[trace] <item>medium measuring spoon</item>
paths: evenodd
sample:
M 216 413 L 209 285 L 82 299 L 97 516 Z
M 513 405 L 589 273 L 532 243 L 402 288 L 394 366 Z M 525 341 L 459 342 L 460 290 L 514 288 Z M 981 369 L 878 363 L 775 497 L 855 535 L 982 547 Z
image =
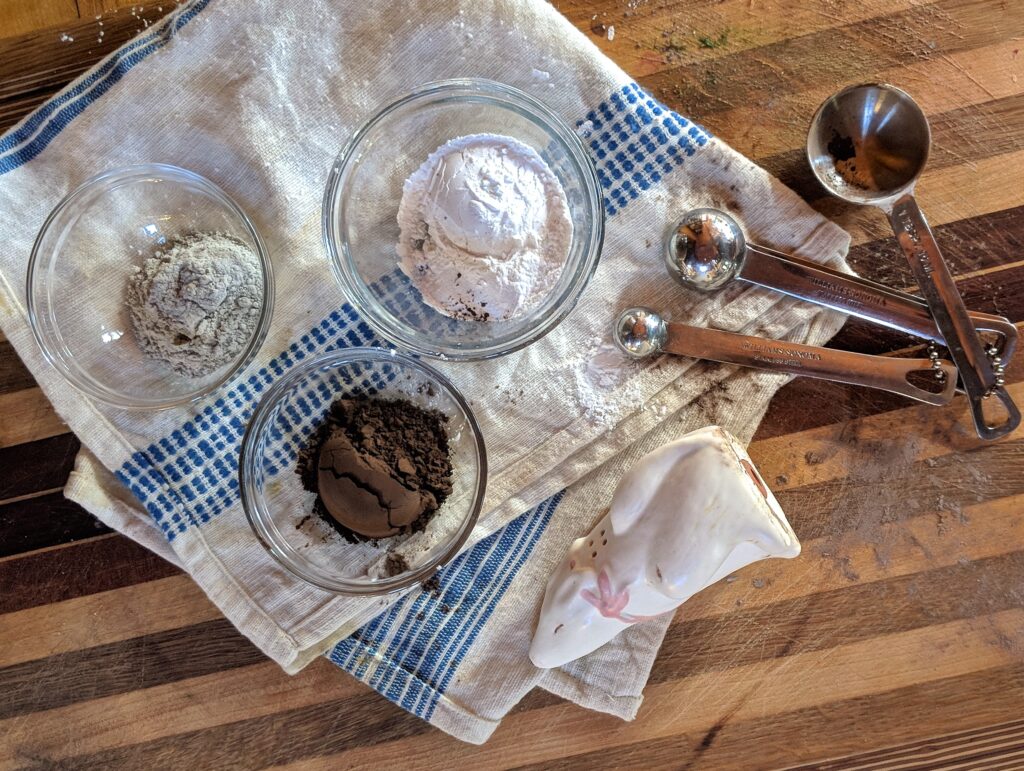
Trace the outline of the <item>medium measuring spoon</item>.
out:
M 688 288 L 704 292 L 719 290 L 732 280 L 743 281 L 781 292 L 799 299 L 841 311 L 865 320 L 940 343 L 944 341 L 924 300 L 865 279 L 847 274 L 764 247 L 748 242 L 736 220 L 724 212 L 713 208 L 698 208 L 686 212 L 669 232 L 665 244 L 665 261 L 670 274 L 677 282 Z M 974 329 L 994 335 L 991 353 L 1003 363 L 1008 362 L 1015 351 L 1018 335 L 1015 325 L 1004 317 L 968 311 Z
M 986 352 L 925 218 L 914 199 L 913 190 L 927 160 L 931 140 L 930 129 L 923 111 L 906 92 L 887 84 L 867 84 L 848 87 L 823 102 L 812 119 L 807 140 L 807 156 L 816 177 L 831 194 L 850 203 L 876 206 L 885 211 L 963 383 L 979 437 L 994 440 L 1014 430 L 1020 424 L 1021 414 L 1005 389 L 1001 373 Z M 989 425 L 983 409 L 983 398 L 995 394 L 1008 414 L 1000 425 Z
M 690 357 L 885 390 L 933 405 L 944 405 L 951 401 L 956 385 L 956 371 L 952 363 L 944 360 L 891 358 L 772 340 L 666 321 L 652 309 L 638 307 L 628 309 L 619 315 L 613 329 L 613 337 L 617 346 L 630 357 L 640 359 L 666 352 Z M 936 391 L 931 391 L 909 382 L 908 375 L 920 373 L 925 382 L 935 383 Z

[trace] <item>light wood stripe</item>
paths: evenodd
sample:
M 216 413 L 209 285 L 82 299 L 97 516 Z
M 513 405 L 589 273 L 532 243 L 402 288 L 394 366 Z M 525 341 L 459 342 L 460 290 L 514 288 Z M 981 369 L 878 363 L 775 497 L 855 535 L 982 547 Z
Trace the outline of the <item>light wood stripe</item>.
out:
M 0 447 L 5 447 L 67 433 L 67 427 L 57 415 L 52 406 L 39 388 L 37 387 L 0 395 Z
M 960 50 L 924 61 L 912 61 L 904 65 L 882 71 L 875 76 L 877 80 L 897 84 L 909 91 L 934 124 L 943 112 L 968 107 L 977 108 L 976 121 L 981 131 L 988 125 L 986 103 L 1020 94 L 1020 84 L 1012 79 L 1020 68 L 1014 66 L 1014 50 L 1020 49 L 1020 41 L 1014 39 L 1012 31 L 1003 29 L 1006 38 L 980 48 Z M 762 109 L 747 104 L 708 116 L 703 122 L 712 133 L 729 137 L 730 144 L 741 153 L 758 160 L 785 153 L 803 150 L 810 117 L 818 106 L 835 91 L 834 85 L 828 85 L 777 95 L 772 118 L 765 120 Z M 976 143 L 967 148 L 941 147 L 941 151 L 958 153 L 966 160 L 973 161 L 976 154 L 986 154 L 986 148 Z M 983 73 L 984 87 L 977 86 L 971 73 Z M 735 126 L 744 126 L 744 131 L 735 131 Z
M 219 618 L 220 613 L 195 583 L 186 576 L 180 575 L 7 614 L 0 616 L 0 639 L 4 639 L 4 646 L 0 648 L 0 667 L 63 653 L 184 627 Z
M 42 26 L 62 22 L 74 22 L 78 20 L 78 9 L 75 0 L 6 0 L 0 6 L 0 35 L 12 36 L 36 30 Z
M 842 14 L 830 14 L 827 9 L 796 0 L 785 0 L 773 4 L 773 12 L 760 15 L 755 29 L 749 24 L 752 8 L 750 0 L 728 0 L 715 4 L 708 4 L 696 11 L 699 16 L 690 26 L 672 26 L 673 35 L 662 35 L 667 26 L 659 4 L 638 3 L 631 16 L 623 19 L 621 4 L 594 2 L 579 4 L 581 9 L 560 8 L 576 26 L 610 57 L 635 77 L 647 77 L 684 66 L 714 61 L 800 36 L 822 32 L 905 11 L 920 5 L 912 0 L 895 0 L 891 3 L 859 3 L 843 10 Z M 617 35 L 613 41 L 592 32 L 595 12 L 600 23 L 616 24 Z M 714 48 L 702 47 L 697 39 L 700 34 L 716 38 L 724 31 L 728 34 L 727 44 Z M 682 44 L 682 48 L 665 50 L 672 41 Z

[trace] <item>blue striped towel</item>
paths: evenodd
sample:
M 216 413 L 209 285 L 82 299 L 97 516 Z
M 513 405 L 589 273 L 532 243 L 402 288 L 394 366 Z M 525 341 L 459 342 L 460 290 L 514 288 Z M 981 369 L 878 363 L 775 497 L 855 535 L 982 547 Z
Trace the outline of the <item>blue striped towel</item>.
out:
M 665 284 L 658 255 L 663 228 L 680 209 L 701 205 L 729 206 L 758 240 L 841 266 L 848 239 L 763 171 L 648 95 L 542 0 L 436 0 L 410 9 L 384 0 L 260 4 L 239 0 L 188 0 L 51 100 L 0 140 L 2 328 L 84 448 L 65 492 L 103 520 L 184 568 L 241 631 L 290 672 L 323 654 L 403 708 L 468 741 L 483 741 L 520 697 L 536 684 L 585 705 L 631 718 L 667 621 L 640 625 L 600 651 L 559 671 L 540 672 L 525 655 L 546 576 L 574 536 L 590 528 L 628 462 L 659 443 L 710 421 L 748 439 L 782 378 L 677 360 L 648 368 L 600 370 L 609 357 L 606 331 L 615 312 L 626 305 L 653 304 L 684 320 L 820 344 L 838 328 L 841 318 L 759 290 L 732 290 L 702 298 Z M 580 131 L 598 170 L 608 219 L 602 263 L 575 312 L 555 332 L 521 352 L 491 362 L 440 365 L 475 407 L 492 465 L 484 513 L 463 554 L 441 572 L 438 590 L 382 599 L 336 597 L 283 573 L 251 534 L 240 507 L 236 477 L 239 442 L 253 408 L 270 384 L 301 361 L 334 347 L 373 344 L 376 338 L 332 281 L 320 238 L 320 204 L 328 170 L 342 142 L 377 106 L 423 82 L 458 76 L 488 77 L 534 94 Z M 196 405 L 155 413 L 128 413 L 103 406 L 77 394 L 44 362 L 27 327 L 23 282 L 33 234 L 62 194 L 97 172 L 134 163 L 163 161 L 195 170 L 223 186 L 253 218 L 269 246 L 278 280 L 275 320 L 260 355 L 233 383 Z M 715 384 L 735 394 L 729 414 L 707 415 L 698 398 Z

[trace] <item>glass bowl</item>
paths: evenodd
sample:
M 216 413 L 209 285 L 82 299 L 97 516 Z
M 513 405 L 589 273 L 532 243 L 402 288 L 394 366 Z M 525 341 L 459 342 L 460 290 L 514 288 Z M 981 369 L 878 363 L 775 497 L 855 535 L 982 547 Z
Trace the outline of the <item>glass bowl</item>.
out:
M 353 595 L 379 595 L 400 589 L 426 579 L 455 556 L 475 526 L 482 504 L 487 474 L 486 456 L 482 436 L 469 406 L 453 384 L 434 369 L 410 357 L 377 348 L 350 348 L 324 354 L 296 367 L 268 391 L 255 410 L 242 443 L 239 466 L 241 501 L 252 529 L 271 555 L 292 574 L 328 591 Z M 348 542 L 313 511 L 314 494 L 304 490 L 296 470 L 298 453 L 306 446 L 335 399 L 361 394 L 404 398 L 420 406 L 436 409 L 446 415 L 453 475 L 453 491 L 421 532 L 354 544 Z M 404 556 L 410 569 L 391 577 L 383 574 L 384 561 L 391 552 Z
M 91 397 L 121 408 L 162 409 L 195 401 L 225 383 L 252 360 L 266 336 L 272 313 L 274 293 L 273 269 L 261 239 L 250 219 L 221 189 L 197 173 L 165 164 L 147 164 L 109 171 L 91 178 L 64 198 L 47 217 L 34 244 L 28 266 L 27 301 L 30 324 L 43 354 L 72 385 Z M 163 362 L 146 357 L 136 341 L 125 299 L 128 281 L 133 272 L 165 242 L 195 232 L 213 232 L 231 235 L 251 248 L 261 264 L 264 291 L 261 312 L 250 340 L 231 361 L 201 378 L 180 375 Z
M 347 299 L 384 338 L 406 349 L 428 356 L 457 360 L 483 359 L 504 355 L 532 343 L 554 329 L 572 309 L 597 266 L 603 240 L 603 204 L 596 171 L 577 134 L 543 104 L 515 88 L 488 80 L 468 79 L 437 82 L 422 87 L 382 109 L 352 136 L 332 167 L 323 205 L 324 237 L 332 267 Z M 504 321 L 453 320 L 429 307 L 398 267 L 397 245 L 400 232 L 397 217 L 404 181 L 441 145 L 456 137 L 480 133 L 508 135 L 536 150 L 557 176 L 566 194 L 574 230 L 571 245 L 558 282 L 538 305 L 519 317 Z

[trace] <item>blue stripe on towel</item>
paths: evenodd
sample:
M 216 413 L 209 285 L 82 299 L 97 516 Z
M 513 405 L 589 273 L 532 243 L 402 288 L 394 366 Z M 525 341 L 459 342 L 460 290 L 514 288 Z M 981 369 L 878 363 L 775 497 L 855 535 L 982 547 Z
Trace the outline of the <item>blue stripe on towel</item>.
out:
M 194 0 L 170 15 L 148 35 L 118 49 L 94 72 L 72 89 L 48 101 L 17 129 L 6 134 L 0 141 L 0 175 L 16 169 L 41 153 L 52 140 L 93 102 L 97 100 L 137 64 L 168 43 L 174 34 L 201 12 L 208 4 L 210 0 Z
M 458 667 L 496 606 L 539 541 L 562 497 L 559 492 L 480 542 L 438 573 L 439 589 L 436 593 L 423 592 L 415 597 L 405 598 L 351 636 L 338 643 L 329 655 L 330 660 L 358 677 L 401 707 L 425 719 L 429 720 Z M 397 634 L 391 634 L 391 624 L 398 618 L 402 627 Z

